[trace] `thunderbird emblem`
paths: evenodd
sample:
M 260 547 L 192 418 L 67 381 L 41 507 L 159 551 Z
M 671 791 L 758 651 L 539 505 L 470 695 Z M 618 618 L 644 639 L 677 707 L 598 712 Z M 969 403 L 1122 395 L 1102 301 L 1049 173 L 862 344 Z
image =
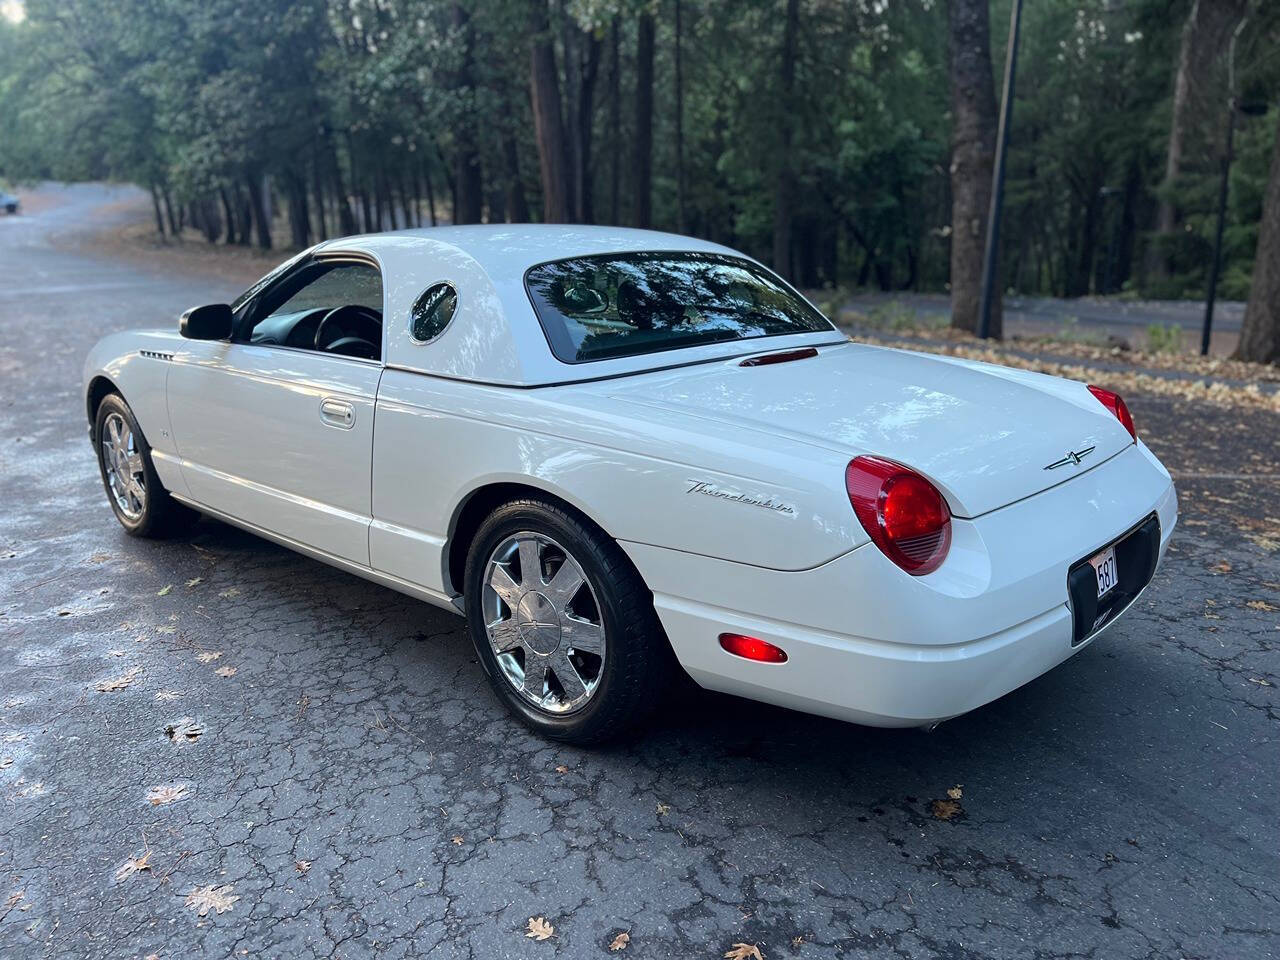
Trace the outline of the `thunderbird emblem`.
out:
M 1065 457 L 1049 464 L 1044 467 L 1045 470 L 1051 470 L 1069 464 L 1079 465 L 1085 457 L 1092 453 L 1097 448 L 1094 446 L 1090 446 L 1077 451 L 1069 451 Z

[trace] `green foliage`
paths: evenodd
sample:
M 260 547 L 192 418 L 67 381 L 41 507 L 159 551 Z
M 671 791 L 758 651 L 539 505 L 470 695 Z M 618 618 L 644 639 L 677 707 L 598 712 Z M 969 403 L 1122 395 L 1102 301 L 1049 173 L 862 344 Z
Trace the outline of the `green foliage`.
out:
M 642 11 L 657 19 L 652 210 L 659 228 L 678 223 L 673 0 L 114 0 L 28 0 L 24 23 L 0 23 L 0 172 L 8 178 L 111 178 L 137 181 L 184 217 L 233 221 L 223 236 L 247 243 L 255 194 L 268 187 L 262 213 L 290 222 L 294 245 L 317 239 L 322 211 L 327 230 L 389 228 L 449 216 L 459 169 L 474 150 L 489 220 L 510 217 L 517 192 L 537 213 L 541 188 L 529 94 L 531 10 L 540 2 L 549 10 L 568 140 L 570 107 L 584 84 L 586 51 L 596 49 L 591 107 L 592 159 L 586 178 L 597 220 L 627 220 L 632 210 L 636 25 Z M 801 286 L 945 290 L 949 279 L 951 138 L 946 4 L 938 0 L 801 0 L 794 93 L 784 97 L 780 77 L 785 5 L 779 0 L 682 0 L 683 154 L 687 231 L 767 257 L 771 255 L 780 169 L 789 169 L 795 278 Z M 1174 71 L 1189 0 L 1039 0 L 1025 6 L 1018 89 L 1010 144 L 1002 255 L 1005 288 L 1030 294 L 1133 293 L 1202 297 L 1218 192 L 1211 119 L 1195 128 L 1182 177 L 1162 189 Z M 1239 124 L 1228 211 L 1221 294 L 1238 297 L 1247 289 L 1275 123 L 1252 115 Z M 1265 53 L 1276 34 L 1262 19 L 1241 56 L 1242 83 L 1274 103 L 1280 90 L 1280 60 Z M 1180 228 L 1172 236 L 1153 237 L 1155 206 L 1162 195 L 1176 198 Z M 993 61 L 1002 64 L 1010 0 L 993 0 L 991 11 Z M 620 42 L 619 100 L 611 97 L 614 27 Z M 1154 249 L 1173 266 L 1158 279 L 1143 270 Z
M 1174 324 L 1168 325 L 1152 324 L 1147 327 L 1146 333 L 1147 347 L 1149 351 L 1159 353 L 1165 352 L 1174 353 L 1182 352 L 1184 348 L 1184 330 L 1179 326 Z

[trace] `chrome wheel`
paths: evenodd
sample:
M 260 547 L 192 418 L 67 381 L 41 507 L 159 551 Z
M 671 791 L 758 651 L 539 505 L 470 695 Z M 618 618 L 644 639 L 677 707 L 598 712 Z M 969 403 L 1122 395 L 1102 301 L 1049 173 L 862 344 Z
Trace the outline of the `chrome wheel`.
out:
M 121 414 L 112 411 L 103 421 L 100 439 L 102 464 L 110 493 L 119 512 L 131 522 L 139 520 L 145 510 L 147 493 L 144 466 L 137 442 L 128 423 Z
M 491 555 L 485 570 L 482 603 L 486 633 L 492 651 L 505 680 L 528 702 L 549 713 L 564 714 L 581 709 L 595 693 L 603 676 L 606 636 L 596 596 L 579 563 L 562 547 L 546 535 L 525 531 L 505 538 Z

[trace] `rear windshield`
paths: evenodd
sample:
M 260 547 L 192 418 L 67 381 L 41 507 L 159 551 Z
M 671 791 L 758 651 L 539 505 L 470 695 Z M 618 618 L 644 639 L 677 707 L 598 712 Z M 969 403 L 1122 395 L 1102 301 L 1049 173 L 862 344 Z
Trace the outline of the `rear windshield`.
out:
M 806 301 L 763 268 L 742 259 L 717 254 L 653 252 L 580 257 L 533 266 L 526 274 L 526 285 L 554 355 L 563 362 L 574 363 L 637 355 L 711 343 L 834 330 L 831 324 Z

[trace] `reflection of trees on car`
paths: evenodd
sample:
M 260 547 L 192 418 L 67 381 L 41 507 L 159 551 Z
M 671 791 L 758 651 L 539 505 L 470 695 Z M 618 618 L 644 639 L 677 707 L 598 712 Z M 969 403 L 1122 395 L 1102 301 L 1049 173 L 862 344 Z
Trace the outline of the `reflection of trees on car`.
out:
M 829 323 L 806 302 L 761 267 L 743 259 L 717 254 L 640 253 L 580 258 L 543 264 L 529 271 L 527 281 L 545 330 L 558 357 L 571 362 L 615 357 L 729 339 L 744 339 L 829 329 Z

